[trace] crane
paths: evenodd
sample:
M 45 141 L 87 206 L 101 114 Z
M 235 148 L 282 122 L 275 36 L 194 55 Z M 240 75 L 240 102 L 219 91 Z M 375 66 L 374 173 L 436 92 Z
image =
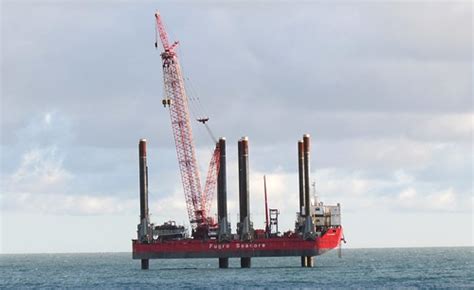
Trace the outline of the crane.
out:
M 189 220 L 192 228 L 194 238 L 204 238 L 208 237 L 209 229 L 216 226 L 216 224 L 209 215 L 213 197 L 216 188 L 219 165 L 219 150 L 218 143 L 214 140 L 216 145 L 209 166 L 205 186 L 202 190 L 192 131 L 188 103 L 183 76 L 175 48 L 178 46 L 179 42 L 175 41 L 170 45 L 167 33 L 164 27 L 159 11 L 155 12 L 156 26 L 156 39 L 155 46 L 158 50 L 158 38 L 160 39 L 163 49 L 161 53 L 164 87 L 164 97 L 162 104 L 169 109 L 173 134 L 176 148 L 177 156 L 185 198 Z M 202 118 L 197 120 L 204 124 L 214 139 L 207 124 L 208 118 Z

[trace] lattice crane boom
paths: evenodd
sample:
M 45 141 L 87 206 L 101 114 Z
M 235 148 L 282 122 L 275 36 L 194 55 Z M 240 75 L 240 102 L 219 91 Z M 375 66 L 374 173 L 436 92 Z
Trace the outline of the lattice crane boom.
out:
M 163 23 L 160 15 L 158 10 L 155 14 L 156 24 L 157 34 L 157 38 L 159 37 L 163 46 L 165 52 L 166 51 L 171 51 L 177 46 L 179 42 L 175 41 L 170 47 L 169 43 L 168 36 Z M 157 40 L 156 38 L 155 47 L 158 47 L 158 39 Z
M 217 146 L 211 160 L 205 187 L 203 193 L 198 167 L 190 119 L 189 107 L 183 78 L 177 54 L 173 49 L 178 45 L 178 41 L 169 46 L 168 36 L 158 11 L 155 15 L 156 21 L 157 42 L 154 44 L 158 48 L 158 37 L 165 50 L 161 53 L 163 73 L 165 97 L 162 104 L 169 107 L 172 128 L 177 154 L 182 183 L 186 201 L 189 220 L 193 229 L 200 225 L 207 223 L 207 216 L 210 209 L 210 200 L 212 200 L 212 194 L 216 187 L 217 179 L 218 162 L 219 156 Z

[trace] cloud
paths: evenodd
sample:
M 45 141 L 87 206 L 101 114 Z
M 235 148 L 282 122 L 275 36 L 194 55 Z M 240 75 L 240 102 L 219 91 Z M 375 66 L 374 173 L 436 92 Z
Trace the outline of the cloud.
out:
M 63 163 L 64 155 L 59 147 L 69 140 L 70 132 L 68 124 L 69 123 L 55 113 L 47 112 L 42 114 L 34 116 L 24 128 L 20 129 L 17 133 L 19 141 L 18 150 L 21 156 L 20 160 L 14 159 L 19 161 L 18 167 L 10 174 L 6 176 L 2 174 L 2 180 L 3 186 L 6 191 L 17 191 L 56 192 L 64 190 L 68 183 L 73 179 L 73 175 L 63 167 Z
M 78 195 L 61 194 L 59 193 L 54 194 L 33 192 L 10 192 L 2 195 L 1 202 L 3 210 L 16 212 L 35 213 L 45 215 L 73 215 L 71 216 L 84 215 L 90 216 L 99 215 L 108 215 L 133 213 L 137 206 L 135 200 L 125 200 L 122 198 L 117 198 L 110 195 L 105 197 L 101 196 L 94 196 L 82 194 Z
M 316 137 L 313 159 L 316 164 L 313 168 L 319 191 L 333 203 L 339 202 L 348 204 L 348 211 L 374 206 L 412 210 L 466 211 L 465 203 L 459 201 L 469 188 L 456 183 L 440 185 L 438 180 L 423 177 L 444 161 L 443 168 L 465 170 L 470 161 L 463 158 L 463 154 L 455 158 L 458 147 L 447 144 L 414 141 L 410 139 L 356 139 L 350 143 L 346 140 L 318 142 Z M 111 159 L 108 166 L 100 168 L 93 165 L 84 173 L 79 166 L 73 171 L 64 167 L 64 157 L 68 155 L 74 159 L 84 154 L 71 155 L 74 136 L 71 123 L 59 112 L 53 113 L 48 112 L 35 117 L 18 134 L 25 145 L 18 167 L 9 175 L 2 174 L 4 192 L 3 203 L 5 208 L 30 211 L 29 204 L 37 204 L 36 210 L 58 214 L 100 214 L 128 212 L 136 206 L 136 173 L 127 168 L 110 173 L 110 180 L 107 176 L 115 164 L 120 165 L 115 157 Z M 277 143 L 273 146 L 262 146 L 257 143 L 251 146 L 251 182 L 256 209 L 263 202 L 262 175 L 267 174 L 272 203 L 283 211 L 293 212 L 297 207 L 296 199 L 291 198 L 297 191 L 295 168 L 279 161 L 294 161 L 290 152 L 296 148 L 281 148 Z M 182 220 L 185 215 L 185 205 L 173 148 L 164 152 L 158 148 L 155 156 L 155 150 L 150 150 L 151 182 L 151 197 L 161 218 L 167 215 Z M 471 124 L 464 124 L 470 115 L 436 117 L 427 127 L 433 128 L 441 127 L 457 129 L 463 137 L 470 132 Z M 235 144 L 229 144 L 229 189 L 235 199 L 238 191 L 236 169 Z M 124 195 L 119 192 L 112 194 L 115 189 L 124 185 L 111 182 L 123 171 L 131 173 L 131 192 Z M 197 149 L 202 169 L 206 168 L 212 147 Z M 238 207 L 234 200 L 230 200 L 229 210 L 238 215 Z M 286 153 L 271 162 L 267 159 L 279 151 Z M 451 204 L 443 209 L 439 205 L 444 200 Z M 55 196 L 59 205 L 52 207 L 50 205 Z M 87 150 L 87 155 L 96 154 L 98 149 Z M 105 154 L 98 154 L 99 160 L 105 161 Z M 451 156 L 438 162 L 437 156 Z M 90 158 L 87 164 L 94 164 L 96 158 Z M 96 182 L 89 176 L 101 176 Z M 135 158 L 136 151 L 128 149 Z M 335 157 L 324 152 L 337 153 Z M 453 140 L 453 135 L 445 140 Z M 82 180 L 88 181 L 85 187 Z M 160 166 L 155 166 L 157 159 Z M 287 224 L 292 223 L 288 217 Z M 417 193 L 411 196 L 406 193 Z M 73 210 L 72 203 L 77 205 Z M 432 200 L 439 202 L 426 202 Z
M 256 5 L 234 4 L 238 9 L 223 5 L 183 5 L 182 9 L 174 9 L 173 5 L 162 5 L 163 13 L 169 32 L 181 41 L 183 71 L 192 81 L 211 116 L 211 124 L 221 136 L 234 132 L 255 136 L 265 134 L 273 136 L 267 143 L 288 137 L 277 134 L 271 120 L 280 120 L 282 132 L 293 131 L 305 124 L 316 132 L 324 132 L 320 137 L 336 138 L 385 134 L 401 134 L 409 130 L 414 137 L 436 138 L 442 131 L 451 134 L 451 130 L 420 130 L 420 124 L 443 115 L 472 113 L 472 91 L 470 9 L 459 3 L 417 3 L 368 3 L 363 5 L 311 3 L 289 6 L 282 3 L 276 5 Z M 153 49 L 153 5 L 144 4 L 122 13 L 127 4 L 117 6 L 62 3 L 22 5 L 11 2 L 5 6 L 4 45 L 4 70 L 3 105 L 9 109 L 2 112 L 3 143 L 14 144 L 13 132 L 22 126 L 21 122 L 38 109 L 54 104 L 76 123 L 79 144 L 93 146 L 126 147 L 133 134 L 148 136 L 155 134 L 173 146 L 168 134 L 168 116 L 160 104 L 162 95 L 159 51 Z M 76 20 L 86 16 L 88 21 L 78 26 Z M 26 9 L 29 16 L 26 21 L 14 15 L 24 15 Z M 212 61 L 209 61 L 209 48 L 212 48 Z M 76 50 L 82 53 L 71 56 L 70 52 Z M 121 29 L 116 29 L 117 18 L 121 24 Z M 274 15 L 286 15 L 285 20 Z M 423 11 L 421 19 L 416 11 Z M 246 112 L 244 119 L 239 112 Z M 443 19 L 442 26 L 437 19 Z M 21 44 L 28 39 L 28 45 Z
M 20 166 L 15 173 L 8 178 L 6 188 L 9 189 L 35 191 L 42 192 L 63 190 L 66 185 L 73 178 L 72 174 L 62 167 L 62 160 L 57 155 L 57 148 L 53 146 L 45 149 L 32 149 L 24 154 Z
M 397 198 L 391 201 L 392 207 L 396 207 L 409 210 L 427 210 L 436 211 L 441 213 L 450 212 L 469 211 L 472 205 L 463 200 L 462 201 L 452 189 L 448 189 L 443 191 L 430 193 L 421 193 L 413 188 L 408 188 L 399 193 Z
M 21 154 L 21 159 L 18 166 L 10 175 L 2 170 L 1 181 L 1 206 L 4 210 L 28 212 L 35 212 L 44 214 L 75 215 L 98 215 L 124 213 L 130 210 L 135 203 L 125 199 L 102 193 L 100 197 L 95 193 L 76 192 L 75 184 L 80 182 L 75 174 L 64 167 L 65 150 L 71 145 L 71 128 L 66 117 L 57 112 L 47 112 L 32 117 L 31 121 L 18 133 L 21 144 L 19 150 Z
M 472 192 L 469 188 L 456 190 L 448 185 L 440 187 L 435 180 L 430 182 L 418 180 L 416 176 L 402 170 L 394 171 L 387 175 L 376 175 L 368 169 L 348 170 L 332 168 L 313 168 L 311 181 L 315 181 L 317 196 L 326 204 L 334 204 L 338 203 L 342 205 L 344 214 L 353 216 L 372 212 L 449 214 L 456 213 L 470 213 L 472 209 L 471 196 Z M 298 210 L 298 178 L 297 173 L 283 171 L 277 167 L 267 171 L 260 171 L 250 167 L 250 203 L 252 218 L 256 227 L 261 227 L 264 220 L 263 174 L 267 176 L 268 194 L 268 200 L 270 208 L 277 208 L 281 211 L 280 224 L 282 229 L 292 229 L 294 225 L 295 214 Z M 235 206 L 229 207 L 229 215 L 232 219 L 238 216 L 238 189 L 236 165 L 231 161 L 228 165 L 228 198 Z M 179 195 L 175 197 L 184 200 Z

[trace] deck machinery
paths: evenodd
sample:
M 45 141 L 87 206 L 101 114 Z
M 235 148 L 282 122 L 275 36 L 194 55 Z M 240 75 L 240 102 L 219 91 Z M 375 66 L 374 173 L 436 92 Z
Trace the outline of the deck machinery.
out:
M 306 133 L 298 143 L 299 209 L 294 231 L 288 231 L 282 234 L 278 233 L 278 219 L 279 211 L 275 209 L 268 209 L 265 184 L 265 212 L 266 220 L 265 229 L 255 229 L 251 220 L 249 198 L 249 140 L 245 136 L 238 141 L 239 194 L 239 221 L 236 227 L 236 233 L 232 233 L 227 211 L 226 148 L 225 137 L 215 141 L 215 149 L 210 162 L 204 189 L 201 186 L 197 163 L 184 81 L 176 52 L 178 41 L 170 45 L 159 13 L 155 13 L 157 37 L 156 48 L 160 39 L 163 49 L 161 53 L 165 95 L 163 105 L 169 108 L 171 121 L 185 198 L 191 229 L 191 236 L 185 227 L 170 221 L 160 225 L 155 225 L 150 222 L 148 203 L 148 170 L 145 138 L 139 141 L 140 221 L 137 231 L 137 239 L 132 240 L 133 259 L 141 259 L 141 269 L 149 269 L 149 259 L 184 258 L 218 258 L 220 268 L 228 268 L 228 258 L 235 257 L 241 258 L 241 266 L 245 268 L 251 267 L 251 257 L 300 256 L 302 267 L 313 267 L 313 257 L 340 246 L 343 236 L 340 206 L 327 206 L 317 200 L 312 203 L 310 196 L 310 137 Z M 210 211 L 213 195 L 217 185 L 217 221 L 211 218 Z M 197 118 L 207 129 L 213 135 L 206 123 L 209 117 Z

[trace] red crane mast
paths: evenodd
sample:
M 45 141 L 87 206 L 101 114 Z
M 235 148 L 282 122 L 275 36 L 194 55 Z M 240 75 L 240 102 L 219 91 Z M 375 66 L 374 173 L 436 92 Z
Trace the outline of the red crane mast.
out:
M 188 102 L 188 98 L 186 94 L 185 86 L 177 54 L 174 50 L 178 44 L 178 41 L 169 46 L 168 36 L 165 29 L 158 11 L 155 13 L 157 38 L 159 37 L 164 50 L 161 54 L 162 62 L 164 85 L 164 94 L 163 105 L 169 107 L 172 129 L 177 153 L 177 157 L 187 206 L 187 210 L 192 229 L 201 228 L 208 229 L 210 221 L 207 217 L 210 210 L 211 204 L 217 181 L 217 175 L 219 160 L 219 150 L 217 146 L 210 162 L 204 192 L 202 189 L 192 132 Z M 154 46 L 158 48 L 158 41 L 156 41 Z M 200 122 L 205 123 L 205 121 L 199 120 Z

